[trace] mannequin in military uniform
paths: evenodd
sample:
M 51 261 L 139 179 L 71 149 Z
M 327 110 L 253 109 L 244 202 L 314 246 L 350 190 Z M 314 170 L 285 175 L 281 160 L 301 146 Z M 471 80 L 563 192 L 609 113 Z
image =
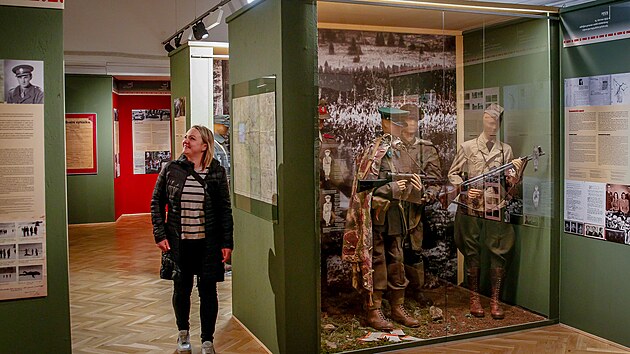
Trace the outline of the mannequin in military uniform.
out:
M 468 287 L 471 291 L 470 298 L 470 314 L 482 318 L 485 314 L 479 298 L 480 257 L 481 247 L 480 236 L 485 235 L 485 246 L 490 252 L 491 298 L 491 316 L 495 319 L 504 319 L 504 312 L 499 303 L 499 299 L 507 261 L 507 255 L 512 249 L 514 245 L 514 231 L 511 224 L 493 220 L 484 219 L 484 186 L 473 186 L 465 193 L 461 193 L 463 203 L 459 206 L 455 221 L 455 243 L 464 257 Z M 525 164 L 519 159 L 513 159 L 513 154 L 511 146 L 500 141 L 497 137 L 503 114 L 503 107 L 493 103 L 484 111 L 483 120 L 483 131 L 477 138 L 466 141 L 460 146 L 448 174 L 450 182 L 457 187 L 464 182 L 464 177 L 472 178 L 488 172 L 497 167 L 512 161 L 514 168 L 506 171 L 505 176 L 507 191 L 503 187 L 502 194 L 507 198 L 510 190 L 519 180 Z
M 422 293 L 425 278 L 424 265 L 421 255 L 423 238 L 423 224 L 421 218 L 425 203 L 432 203 L 438 198 L 441 187 L 438 182 L 441 178 L 441 165 L 437 150 L 431 141 L 419 139 L 419 122 L 423 117 L 423 113 L 415 104 L 405 104 L 400 109 L 410 113 L 403 116 L 402 121 L 404 126 L 402 130 L 401 138 L 404 148 L 411 159 L 407 162 L 409 171 L 423 174 L 433 181 L 424 181 L 424 194 L 423 203 L 419 204 L 410 203 L 405 207 L 408 212 L 406 216 L 408 233 L 404 243 L 404 254 L 405 274 L 409 282 L 407 293 L 412 295 L 421 305 L 432 305 L 432 301 Z
M 372 166 L 375 170 L 378 165 L 378 178 L 386 178 L 388 173 L 414 173 L 410 179 L 396 179 L 374 190 L 371 198 L 372 246 L 373 290 L 371 300 L 368 304 L 367 322 L 372 327 L 379 330 L 391 330 L 394 326 L 382 313 L 382 299 L 386 293 L 391 306 L 391 318 L 397 322 L 409 327 L 419 327 L 419 322 L 408 313 L 404 307 L 405 290 L 409 282 L 405 274 L 403 243 L 408 233 L 407 216 L 415 213 L 423 198 L 423 188 L 419 175 L 420 171 L 413 162 L 413 157 L 406 149 L 400 138 L 404 124 L 402 118 L 410 112 L 388 107 L 379 109 L 384 136 L 378 138 L 369 150 L 380 149 L 384 152 L 379 161 L 374 161 Z M 363 158 L 370 158 L 371 152 Z
M 30 83 L 32 79 L 32 73 L 34 69 L 31 65 L 26 65 L 24 64 L 15 66 L 12 70 L 15 75 L 19 85 L 11 89 L 6 93 L 5 100 L 6 103 L 19 104 L 42 104 L 44 100 L 44 94 L 41 88 Z

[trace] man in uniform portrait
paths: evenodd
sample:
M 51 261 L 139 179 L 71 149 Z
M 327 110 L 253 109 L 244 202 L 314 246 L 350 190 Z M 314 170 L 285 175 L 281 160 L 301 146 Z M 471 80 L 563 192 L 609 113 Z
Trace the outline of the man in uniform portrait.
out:
M 31 84 L 32 76 L 34 69 L 31 65 L 22 64 L 14 67 L 12 70 L 16 77 L 18 85 L 7 92 L 5 96 L 5 102 L 15 104 L 43 104 L 44 98 L 44 91 L 39 87 Z
M 488 180 L 501 186 L 501 195 L 506 199 L 519 181 L 525 163 L 520 159 L 514 159 L 511 146 L 500 141 L 498 134 L 504 111 L 500 105 L 493 103 L 486 108 L 483 115 L 483 131 L 477 138 L 466 141 L 459 147 L 448 174 L 450 182 L 457 188 L 468 178 L 472 178 L 489 172 L 502 165 L 512 162 L 515 167 L 505 172 L 505 184 L 501 183 L 498 173 L 464 191 L 460 190 L 460 201 L 455 221 L 455 243 L 464 257 L 466 276 L 470 293 L 470 313 L 476 317 L 484 317 L 484 310 L 480 302 L 479 291 L 480 268 L 481 264 L 480 256 L 482 243 L 490 252 L 491 300 L 491 316 L 495 319 L 504 319 L 504 312 L 499 303 L 501 288 L 504 279 L 508 253 L 513 249 L 515 236 L 512 225 L 500 220 L 484 219 L 484 200 L 487 194 L 486 190 L 492 188 L 485 185 Z M 505 202 L 499 202 L 493 208 L 505 207 Z

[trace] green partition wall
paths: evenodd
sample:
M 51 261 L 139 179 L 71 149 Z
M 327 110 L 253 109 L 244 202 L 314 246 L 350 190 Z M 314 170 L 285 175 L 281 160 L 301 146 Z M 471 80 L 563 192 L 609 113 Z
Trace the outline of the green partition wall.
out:
M 627 299 L 630 292 L 630 283 L 627 278 L 630 267 L 630 246 L 586 238 L 563 233 L 561 245 L 560 294 L 560 321 L 566 324 L 625 345 L 630 347 L 630 305 Z M 561 50 L 561 75 L 563 79 L 577 77 L 630 72 L 630 62 L 627 57 L 630 52 L 630 39 L 618 40 L 567 48 Z M 567 9 L 564 13 L 609 3 L 607 0 Z M 558 136 L 564 138 L 564 131 Z M 558 226 L 558 230 L 562 230 L 562 226 Z
M 7 59 L 44 60 L 45 120 L 45 165 L 47 238 L 46 243 L 47 255 L 48 296 L 33 299 L 4 301 L 0 303 L 1 322 L 0 327 L 0 350 L 4 353 L 71 353 L 68 275 L 65 169 L 64 131 L 63 42 L 63 15 L 61 10 L 0 6 L 0 31 L 3 35 L 2 44 L 0 48 L 0 58 Z
M 97 164 L 98 170 L 97 174 L 87 175 L 74 175 L 68 176 L 68 222 L 72 224 L 106 222 L 115 222 L 114 188 L 113 147 L 113 113 L 112 90 L 112 76 L 67 75 L 65 84 L 66 92 L 66 113 L 97 113 Z
M 233 314 L 274 353 L 314 353 L 319 351 L 319 306 L 318 302 L 319 240 L 315 230 L 315 160 L 314 156 L 316 104 L 316 9 L 314 0 L 259 0 L 228 18 L 230 50 L 230 85 L 276 74 L 278 213 L 279 222 L 275 224 L 234 207 L 235 237 L 233 292 Z

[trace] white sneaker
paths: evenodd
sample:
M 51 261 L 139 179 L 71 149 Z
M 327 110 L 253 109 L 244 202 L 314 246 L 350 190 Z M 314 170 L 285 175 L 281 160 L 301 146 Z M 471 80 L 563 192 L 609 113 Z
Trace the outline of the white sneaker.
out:
M 180 330 L 179 332 L 177 344 L 178 345 L 177 349 L 177 353 L 192 353 L 192 347 L 190 342 L 190 338 L 189 331 L 187 330 Z
M 202 354 L 214 354 L 216 353 L 212 342 L 208 341 L 206 341 L 202 343 Z

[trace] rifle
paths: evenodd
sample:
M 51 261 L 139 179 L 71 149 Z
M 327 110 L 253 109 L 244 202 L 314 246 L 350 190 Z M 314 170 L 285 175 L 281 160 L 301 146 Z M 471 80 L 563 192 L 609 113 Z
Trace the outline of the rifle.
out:
M 409 179 L 415 174 L 409 173 L 396 173 L 388 172 L 385 179 L 358 180 L 357 189 L 357 193 L 358 193 L 375 188 L 377 188 L 395 180 L 404 179 Z M 434 184 L 441 183 L 445 183 L 449 180 L 429 177 L 424 174 L 417 174 L 420 178 L 423 183 L 425 182 Z
M 488 177 L 504 171 L 514 167 L 513 161 L 505 164 L 493 169 L 488 172 L 467 180 L 460 184 L 460 191 L 464 191 L 469 186 Z M 532 154 L 518 158 L 522 161 L 526 162 L 533 160 L 534 166 L 534 170 L 537 171 L 538 169 L 538 163 L 539 157 L 545 155 L 545 153 L 540 146 L 536 146 L 538 147 L 534 147 Z M 451 203 L 475 210 L 479 211 L 483 206 L 480 200 L 476 200 L 469 201 L 473 204 L 471 205 L 462 202 L 458 200 L 461 195 L 451 201 Z M 504 201 L 500 201 L 499 205 L 502 205 Z
M 491 170 L 490 171 L 465 181 L 460 185 L 460 188 L 463 189 L 472 184 L 493 175 L 504 171 L 514 167 L 513 161 L 505 164 Z M 519 157 L 520 161 L 527 162 L 534 159 L 534 170 L 537 171 L 538 167 L 538 163 L 539 157 L 545 155 L 545 153 L 540 146 L 536 146 L 530 155 Z

